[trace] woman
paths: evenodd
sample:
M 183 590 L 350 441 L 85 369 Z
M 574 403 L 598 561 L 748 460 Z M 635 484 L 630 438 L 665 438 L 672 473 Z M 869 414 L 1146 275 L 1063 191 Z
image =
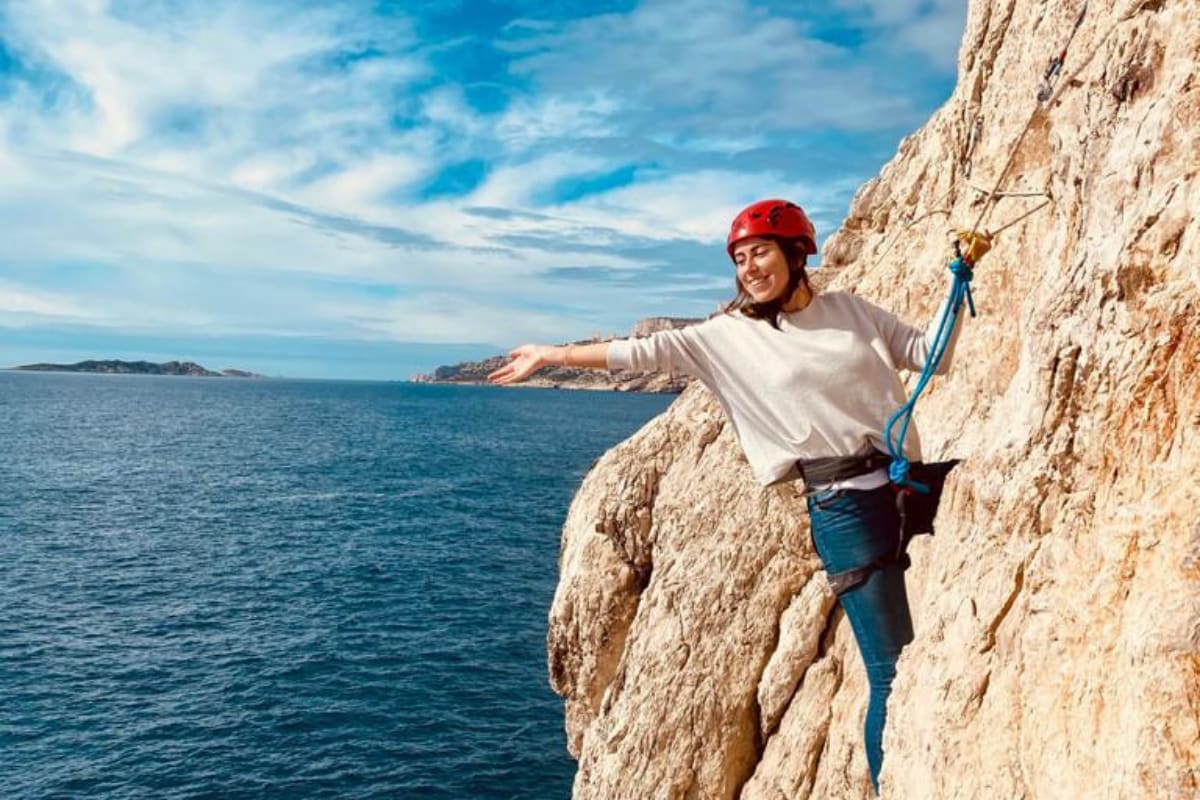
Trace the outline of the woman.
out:
M 726 247 L 735 266 L 737 295 L 719 314 L 691 327 L 658 332 L 644 338 L 559 347 L 524 345 L 511 351 L 509 363 L 489 375 L 491 383 L 517 382 L 544 365 L 664 371 L 694 375 L 710 389 L 725 411 L 759 483 L 766 485 L 804 477 L 814 543 L 850 623 L 864 660 L 870 686 L 864 737 L 872 785 L 877 793 L 887 701 L 902 648 L 914 637 L 904 578 L 902 503 L 889 479 L 884 437 L 885 420 L 907 400 L 897 369 L 921 370 L 932 348 L 941 317 L 924 333 L 899 321 L 894 315 L 848 292 L 814 292 L 805 270 L 807 256 L 816 254 L 815 229 L 799 205 L 773 198 L 750 205 L 734 219 Z M 947 372 L 962 322 L 958 314 L 938 373 Z M 920 445 L 915 430 L 910 427 L 903 454 L 912 462 L 920 462 Z

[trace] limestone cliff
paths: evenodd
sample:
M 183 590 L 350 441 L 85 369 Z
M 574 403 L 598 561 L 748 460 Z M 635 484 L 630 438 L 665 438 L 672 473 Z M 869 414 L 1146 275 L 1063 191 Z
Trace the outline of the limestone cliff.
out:
M 1200 312 L 1200 77 L 1200 9 L 1194 0 L 1093 0 L 1071 39 L 1080 5 L 1007 0 L 975 0 L 960 49 L 958 86 L 950 99 L 856 197 L 844 226 L 826 246 L 820 284 L 852 290 L 923 326 L 948 289 L 946 229 L 975 222 L 1002 173 L 1002 191 L 1034 195 L 1000 199 L 983 224 L 994 230 L 1033 211 L 1001 233 L 973 283 L 980 317 L 967 321 L 951 374 L 936 381 L 917 411 L 927 459 L 964 458 L 947 485 L 935 536 L 917 539 L 908 576 L 917 637 L 901 658 L 885 739 L 884 798 L 1192 798 L 1200 796 Z M 715 401 L 694 384 L 664 414 L 599 460 L 574 499 L 564 529 L 548 646 L 552 686 L 564 696 L 570 750 L 579 759 L 574 798 L 742 798 L 746 800 L 870 797 L 861 732 L 867 684 L 853 636 L 818 567 L 795 486 L 758 488 Z M 1070 39 L 1065 65 L 1046 102 L 1036 100 L 1046 63 Z

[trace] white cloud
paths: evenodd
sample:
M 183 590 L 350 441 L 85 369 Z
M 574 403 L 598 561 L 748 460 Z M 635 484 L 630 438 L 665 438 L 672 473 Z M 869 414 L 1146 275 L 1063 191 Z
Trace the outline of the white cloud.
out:
M 566 96 L 581 92 L 604 92 L 621 98 L 626 127 L 639 125 L 642 133 L 652 133 L 656 124 L 669 117 L 674 130 L 692 135 L 749 138 L 764 132 L 829 126 L 857 131 L 890 127 L 896 118 L 915 119 L 917 112 L 909 100 L 877 85 L 878 76 L 852 52 L 820 39 L 806 37 L 798 22 L 782 16 L 771 16 L 744 0 L 716 3 L 699 0 L 647 0 L 626 14 L 605 14 L 571 22 L 554 31 L 514 37 L 508 46 L 521 55 L 516 70 L 550 92 Z
M 429 292 L 384 303 L 346 307 L 333 306 L 323 309 L 325 314 L 340 319 L 356 319 L 361 327 L 383 337 L 406 341 L 419 341 L 443 343 L 474 342 L 510 343 L 514 346 L 523 341 L 555 342 L 569 338 L 572 330 L 581 330 L 581 321 L 566 314 L 551 314 L 516 308 L 510 305 L 492 304 L 473 299 L 468 302 L 463 294 L 451 292 Z M 583 328 L 589 321 L 582 321 Z
M 19 324 L 32 316 L 49 317 L 64 321 L 79 322 L 93 322 L 101 316 L 95 311 L 68 297 L 18 285 L 10 281 L 0 281 L 0 324 Z
M 342 162 L 382 144 L 391 136 L 391 110 L 380 100 L 426 74 L 426 67 L 410 51 L 417 43 L 404 20 L 391 21 L 386 29 L 365 31 L 361 22 L 337 9 L 317 10 L 235 3 L 183 4 L 149 22 L 120 16 L 107 3 L 69 4 L 34 2 L 12 6 L 4 17 L 6 39 L 22 59 L 63 76 L 75 88 L 47 114 L 30 94 L 7 110 L 30 118 L 23 139 L 26 146 L 55 147 L 99 156 L 127 158 L 143 164 L 206 178 L 235 175 L 237 165 L 283 146 L 309 151 L 299 162 L 321 159 Z M 364 57 L 335 68 L 326 63 L 368 46 L 382 44 L 397 52 Z
M 938 67 L 952 71 L 956 63 L 960 40 L 967 16 L 968 0 L 835 0 L 834 5 L 854 15 L 873 31 L 872 46 L 917 54 Z
M 418 341 L 510 341 L 583 335 L 629 313 L 695 313 L 663 305 L 690 291 L 724 289 L 726 278 L 710 274 L 730 217 L 744 204 L 769 194 L 795 198 L 817 219 L 822 235 L 832 227 L 859 176 L 820 177 L 765 157 L 740 170 L 735 156 L 749 150 L 765 151 L 797 132 L 891 130 L 922 114 L 907 94 L 879 85 L 879 67 L 844 48 L 806 37 L 803 25 L 744 1 L 646 0 L 628 12 L 567 21 L 517 20 L 504 27 L 501 44 L 514 71 L 459 80 L 435 60 L 485 46 L 476 32 L 455 30 L 442 37 L 406 19 L 375 19 L 354 4 L 215 3 L 162 5 L 30 0 L 0 8 L 0 36 L 23 67 L 5 80 L 0 110 L 0 324 L 81 322 L 118 328 L 388 337 Z M 920 52 L 944 24 L 912 0 L 895 9 L 874 0 L 847 0 L 876 30 L 892 24 L 904 53 Z M 421 190 L 449 164 L 482 164 L 482 181 L 461 196 L 421 200 Z M 546 273 L 566 267 L 572 277 L 652 268 L 653 282 L 547 279 Z M 605 190 L 599 182 L 568 203 L 572 186 L 636 167 L 631 184 Z M 483 84 L 505 103 L 486 113 L 471 106 L 472 91 Z M 107 277 L 86 287 L 70 285 L 71 265 L 86 265 Z M 698 241 L 713 249 L 713 261 L 690 265 Z
M 386 203 L 386 194 L 411 184 L 428 175 L 433 167 L 432 154 L 427 144 L 420 144 L 415 147 L 398 147 L 397 152 L 390 154 L 379 154 L 315 181 L 296 193 L 298 198 L 315 207 L 347 213 L 368 213 Z
M 789 179 L 781 174 L 736 172 L 725 170 L 709 170 L 646 181 L 594 195 L 556 211 L 585 223 L 603 227 L 629 235 L 666 240 L 684 239 L 716 244 L 723 241 L 731 221 L 738 211 L 749 203 L 767 196 L 785 197 L 801 204 L 810 215 L 818 217 L 829 215 L 831 201 L 841 198 L 852 186 L 815 184 Z
M 296 175 L 316 167 L 318 162 L 316 153 L 300 148 L 289 148 L 271 152 L 254 153 L 231 165 L 229 179 L 232 184 L 252 190 L 266 191 L 278 186 L 285 185 Z
M 467 205 L 514 207 L 527 207 L 532 205 L 538 193 L 566 179 L 596 174 L 612 166 L 612 162 L 596 157 L 567 152 L 556 152 L 519 163 L 507 164 L 493 170 L 482 185 L 472 192 L 466 200 Z
M 421 98 L 421 113 L 425 120 L 450 132 L 471 137 L 483 135 L 487 130 L 483 118 L 471 108 L 464 98 L 462 88 L 455 86 L 443 86 L 425 93 Z
M 604 92 L 596 91 L 573 97 L 554 95 L 518 100 L 502 113 L 495 124 L 496 135 L 510 149 L 521 150 L 546 141 L 587 137 L 600 137 L 614 135 L 618 129 L 614 117 L 620 109 L 619 104 Z

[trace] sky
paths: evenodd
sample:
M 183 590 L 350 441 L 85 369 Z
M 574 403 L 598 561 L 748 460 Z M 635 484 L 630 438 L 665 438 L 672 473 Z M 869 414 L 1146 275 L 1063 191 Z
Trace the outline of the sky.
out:
M 104 358 L 178 360 L 290 377 L 402 380 L 445 364 L 503 353 L 524 342 L 555 343 L 627 333 L 647 316 L 706 316 L 734 294 L 724 237 L 737 210 L 761 197 L 787 197 L 809 211 L 822 242 L 840 223 L 854 194 L 951 93 L 967 0 L 748 0 L 320 2 L 297 0 L 4 0 L 0 5 L 0 366 Z

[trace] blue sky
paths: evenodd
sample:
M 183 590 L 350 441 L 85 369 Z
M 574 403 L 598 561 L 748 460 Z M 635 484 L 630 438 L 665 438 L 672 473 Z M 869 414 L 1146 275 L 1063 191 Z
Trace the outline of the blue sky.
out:
M 446 363 L 502 352 L 524 342 L 555 342 L 627 332 L 637 319 L 652 315 L 703 316 L 732 294 L 732 274 L 721 243 L 733 213 L 762 196 L 787 196 L 808 208 L 822 240 L 840 223 L 855 189 L 894 154 L 897 144 L 950 95 L 966 0 L 835 0 L 826 3 L 725 0 L 402 2 L 18 0 L 0 6 L 0 366 L 91 358 L 188 359 L 274 375 L 396 379 Z

